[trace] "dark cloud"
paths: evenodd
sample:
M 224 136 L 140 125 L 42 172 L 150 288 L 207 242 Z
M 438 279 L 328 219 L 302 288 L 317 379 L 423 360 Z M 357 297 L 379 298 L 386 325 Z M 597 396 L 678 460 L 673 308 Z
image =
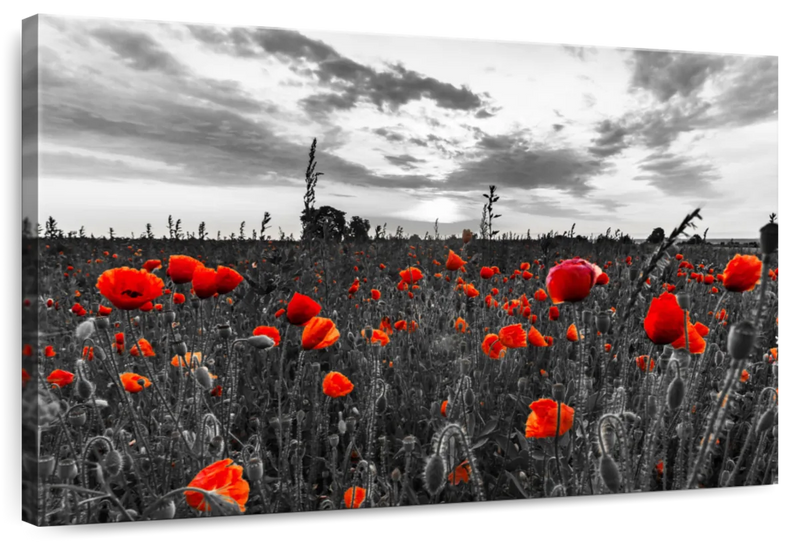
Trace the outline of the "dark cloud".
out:
M 311 39 L 296 31 L 269 29 L 248 30 L 244 29 L 221 30 L 204 27 L 189 27 L 193 36 L 218 52 L 241 56 L 252 56 L 256 50 L 285 62 L 298 74 L 315 79 L 316 84 L 331 87 L 331 93 L 322 93 L 303 100 L 302 104 L 311 115 L 327 114 L 336 111 L 352 109 L 357 103 L 362 101 L 373 104 L 379 108 L 393 110 L 410 102 L 427 98 L 443 109 L 467 111 L 475 111 L 478 118 L 490 117 L 494 114 L 485 108 L 485 99 L 464 86 L 459 87 L 418 73 L 399 64 L 390 64 L 380 70 L 361 64 L 341 55 L 333 48 L 321 41 Z
M 424 163 L 425 160 L 416 158 L 412 156 L 407 154 L 394 156 L 392 155 L 384 155 L 384 157 L 387 161 L 396 166 L 399 166 L 405 170 L 416 169 L 416 164 Z
M 697 158 L 665 152 L 650 154 L 638 165 L 643 174 L 634 177 L 634 180 L 645 181 L 669 194 L 682 196 L 703 195 L 710 195 L 715 194 L 711 186 L 711 182 L 721 178 L 714 165 Z
M 637 50 L 632 53 L 633 71 L 631 86 L 652 92 L 662 102 L 668 101 L 676 94 L 683 97 L 687 97 L 700 91 L 710 77 L 724 70 L 728 60 L 725 56 L 676 52 Z
M 615 155 L 619 153 L 629 146 L 626 140 L 628 132 L 621 124 L 607 120 L 603 120 L 597 127 L 598 136 L 592 140 L 592 144 L 588 149 L 591 154 L 598 157 L 607 157 Z
M 385 127 L 381 127 L 373 130 L 373 133 L 383 137 L 388 141 L 397 143 L 405 141 L 405 136 L 397 132 Z M 422 145 L 425 145 L 423 141 Z
M 169 74 L 176 75 L 184 73 L 184 67 L 152 37 L 146 33 L 115 27 L 102 27 L 91 32 L 91 36 L 110 48 L 120 60 L 134 69 L 144 71 L 159 71 Z
M 560 132 L 566 126 L 562 124 L 553 124 L 552 127 L 555 132 Z

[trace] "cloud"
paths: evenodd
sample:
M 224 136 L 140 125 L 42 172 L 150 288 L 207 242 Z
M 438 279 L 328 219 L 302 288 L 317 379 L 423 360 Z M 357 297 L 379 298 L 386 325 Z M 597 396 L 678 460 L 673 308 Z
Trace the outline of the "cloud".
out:
M 392 164 L 400 167 L 406 170 L 415 169 L 417 164 L 425 162 L 425 160 L 416 158 L 412 156 L 407 154 L 395 156 L 389 155 L 384 155 L 384 158 Z
M 151 36 L 145 33 L 116 27 L 103 27 L 92 31 L 91 36 L 110 48 L 120 60 L 134 69 L 144 71 L 159 71 L 169 74 L 176 75 L 184 73 L 184 66 L 176 60 L 174 56 L 161 47 Z
M 636 180 L 646 181 L 651 185 L 660 189 L 667 194 L 686 196 L 701 195 L 713 195 L 715 192 L 711 186 L 711 182 L 720 178 L 716 168 L 711 164 L 703 160 L 684 155 L 678 155 L 666 152 L 652 153 L 641 161 L 639 167 L 643 173 L 633 178 Z
M 728 60 L 726 56 L 662 51 L 637 50 L 632 52 L 633 71 L 631 86 L 649 91 L 661 102 L 666 102 L 676 95 L 687 97 L 699 92 L 709 78 L 725 69 Z
M 620 123 L 608 120 L 604 120 L 598 124 L 597 129 L 598 136 L 592 140 L 592 144 L 588 149 L 591 154 L 598 157 L 608 157 L 619 154 L 629 145 L 626 139 L 628 132 Z
M 370 103 L 381 109 L 394 110 L 410 102 L 425 99 L 433 101 L 439 108 L 470 112 L 475 111 L 478 118 L 491 117 L 494 113 L 487 109 L 485 99 L 464 86 L 459 87 L 408 69 L 400 63 L 388 64 L 380 70 L 359 63 L 341 55 L 335 49 L 321 41 L 311 39 L 296 31 L 272 29 L 249 30 L 240 28 L 226 30 L 189 26 L 190 32 L 197 39 L 218 52 L 239 56 L 253 56 L 259 48 L 262 53 L 276 58 L 286 63 L 298 74 L 313 79 L 317 85 L 330 87 L 331 92 L 320 93 L 302 100 L 302 104 L 310 115 L 324 115 L 337 111 L 353 109 L 360 102 Z

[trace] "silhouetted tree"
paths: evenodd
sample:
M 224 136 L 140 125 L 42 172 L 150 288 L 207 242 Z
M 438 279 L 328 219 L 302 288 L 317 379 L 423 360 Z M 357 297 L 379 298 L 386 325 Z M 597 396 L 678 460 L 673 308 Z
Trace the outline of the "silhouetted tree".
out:
M 656 227 L 652 232 L 646 241 L 650 243 L 660 244 L 664 239 L 665 237 L 665 233 L 662 227 Z
M 319 209 L 311 208 L 302 212 L 301 217 L 301 221 L 304 226 L 304 236 L 307 235 L 314 239 L 324 239 L 330 241 L 341 241 L 347 232 L 347 225 L 345 212 L 329 206 L 323 206 Z
M 369 221 L 358 216 L 353 216 L 350 221 L 348 231 L 349 236 L 358 241 L 368 241 L 369 237 L 370 225 Z

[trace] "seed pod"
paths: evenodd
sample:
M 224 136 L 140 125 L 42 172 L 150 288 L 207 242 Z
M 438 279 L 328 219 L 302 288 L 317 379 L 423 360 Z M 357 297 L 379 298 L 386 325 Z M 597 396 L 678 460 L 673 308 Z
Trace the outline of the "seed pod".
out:
M 621 482 L 621 475 L 617 464 L 614 459 L 607 455 L 603 455 L 600 460 L 600 474 L 605 484 L 611 492 L 615 493 L 619 490 Z
M 172 346 L 173 355 L 184 356 L 188 351 L 188 347 L 185 342 L 177 341 L 172 343 L 171 348 Z
M 756 328 L 750 321 L 742 321 L 732 326 L 728 337 L 727 346 L 728 352 L 734 360 L 743 360 L 748 356 L 754 344 L 755 340 Z
M 164 500 L 160 500 L 150 513 L 150 518 L 159 520 L 168 519 L 173 519 L 176 512 L 176 507 L 174 502 L 170 499 L 166 499 Z
M 403 440 L 403 448 L 406 453 L 411 453 L 414 449 L 415 444 L 416 440 L 414 436 L 406 436 Z
M 48 455 L 39 458 L 38 465 L 38 470 L 39 476 L 43 481 L 50 477 L 53 473 L 55 469 L 56 463 L 54 455 Z
M 204 366 L 198 366 L 194 372 L 195 377 L 199 385 L 205 390 L 210 390 L 212 386 L 212 379 L 207 368 Z
M 110 328 L 110 322 L 108 318 L 106 317 L 100 317 L 95 319 L 95 324 L 96 328 L 102 330 L 106 330 Z
M 68 482 L 72 481 L 78 474 L 78 469 L 75 460 L 67 458 L 69 459 L 63 459 L 58 462 L 58 474 L 59 478 L 63 481 Z
M 598 314 L 595 319 L 595 325 L 598 331 L 604 334 L 610 330 L 611 324 L 611 317 L 608 311 L 603 311 Z
M 248 480 L 253 481 L 261 481 L 264 473 L 263 462 L 260 458 L 256 457 L 252 457 L 247 464 L 247 476 Z
M 431 495 L 434 495 L 440 491 L 444 487 L 445 481 L 445 466 L 443 458 L 438 454 L 433 454 L 428 459 L 424 471 L 424 480 L 426 488 Z
M 217 331 L 220 338 L 226 339 L 232 337 L 232 332 L 231 328 L 229 324 L 218 324 L 217 327 Z
M 563 403 L 565 399 L 565 386 L 559 383 L 553 385 L 552 389 L 553 395 L 553 399 L 560 403 Z
M 680 376 L 676 376 L 674 380 L 670 383 L 667 394 L 667 399 L 668 405 L 671 411 L 674 411 L 678 409 L 682 403 L 685 393 L 685 384 Z
M 329 443 L 331 448 L 335 449 L 338 447 L 339 443 L 339 435 L 337 434 L 332 434 L 328 436 Z
M 677 296 L 677 301 L 680 308 L 685 311 L 689 311 L 691 308 L 691 298 L 690 294 L 686 291 L 681 291 Z
M 119 452 L 115 450 L 111 450 L 105 457 L 103 463 L 103 467 L 108 474 L 112 477 L 117 475 L 121 472 L 123 465 L 123 457 Z
M 589 325 L 593 320 L 593 312 L 589 310 L 583 310 L 581 314 L 583 324 L 585 325 Z
M 762 414 L 759 420 L 757 428 L 757 433 L 760 434 L 768 430 L 773 426 L 775 419 L 775 411 L 771 409 Z

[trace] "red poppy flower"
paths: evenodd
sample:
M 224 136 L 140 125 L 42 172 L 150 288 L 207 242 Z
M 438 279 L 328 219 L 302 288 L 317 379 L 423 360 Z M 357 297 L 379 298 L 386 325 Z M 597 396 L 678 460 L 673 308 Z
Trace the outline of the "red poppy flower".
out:
M 57 354 L 55 350 L 51 345 L 47 345 L 45 348 L 44 352 L 44 356 L 48 358 L 51 358 L 56 356 Z
M 206 299 L 214 296 L 217 292 L 217 272 L 213 269 L 201 265 L 195 268 L 192 279 L 192 288 L 196 296 L 197 296 L 201 299 Z
M 454 326 L 457 331 L 461 333 L 466 333 L 468 328 L 468 324 L 467 323 L 462 317 L 458 317 L 455 321 L 455 325 Z
M 24 388 L 30 380 L 31 378 L 30 374 L 24 369 L 22 369 L 22 387 Z
M 401 279 L 407 284 L 411 284 L 417 282 L 423 278 L 423 274 L 418 268 L 414 267 L 410 267 L 406 269 L 399 272 Z
M 276 347 L 280 345 L 281 338 L 279 330 L 277 328 L 269 326 L 258 326 L 253 330 L 252 335 L 257 336 L 262 335 L 270 337 L 274 342 L 274 346 Z
M 449 401 L 448 400 L 444 400 L 441 405 L 440 410 L 440 412 L 443 417 L 447 417 L 447 407 L 449 403 Z
M 458 485 L 461 483 L 468 483 L 470 479 L 471 472 L 471 468 L 467 460 L 458 465 L 448 476 L 448 481 L 453 485 Z
M 389 336 L 383 331 L 379 329 L 373 329 L 372 332 L 371 338 L 366 339 L 374 344 L 378 343 L 382 346 L 387 345 L 390 341 Z M 365 330 L 362 330 L 362 336 L 366 338 L 366 334 Z
M 359 508 L 362 504 L 366 497 L 366 490 L 361 487 L 350 487 L 345 491 L 344 496 L 344 502 L 345 508 Z
M 485 280 L 487 280 L 492 278 L 494 274 L 494 272 L 491 268 L 487 267 L 482 267 L 480 271 L 480 277 Z
M 466 297 L 473 298 L 477 297 L 481 294 L 479 292 L 471 282 L 470 284 L 466 284 L 464 287 L 464 293 L 468 296 Z
M 184 367 L 188 366 L 192 368 L 197 364 L 202 363 L 202 352 L 197 352 L 191 353 L 187 352 L 181 358 L 177 355 L 173 356 L 171 360 L 171 365 L 175 367 L 179 367 L 180 366 Z
M 72 306 L 71 311 L 72 313 L 79 317 L 86 315 L 87 311 L 78 303 L 76 303 Z
M 227 458 L 216 462 L 202 469 L 187 486 L 202 489 L 214 495 L 214 497 L 239 508 L 241 512 L 245 512 L 245 505 L 249 497 L 250 487 L 247 481 L 242 478 L 243 467 L 233 464 L 232 459 Z M 184 491 L 188 506 L 200 511 L 210 511 L 211 507 L 207 502 L 204 494 L 193 491 Z
M 682 254 L 678 253 L 677 255 L 676 253 L 675 259 L 679 261 L 683 260 L 684 256 Z
M 342 397 L 347 395 L 353 391 L 354 387 L 351 381 L 341 373 L 333 371 L 335 372 L 330 372 L 324 377 L 322 385 L 323 393 L 329 397 L 334 398 Z
M 652 299 L 647 315 L 644 320 L 644 329 L 649 339 L 654 343 L 658 345 L 670 344 L 682 336 L 684 328 L 684 312 L 677 303 L 677 299 L 675 295 L 671 293 L 663 293 L 660 297 Z
M 579 258 L 573 258 L 551 268 L 546 279 L 546 285 L 548 293 L 554 304 L 559 304 L 565 302 L 577 302 L 583 300 L 590 294 L 591 290 L 602 271 L 598 266 Z
M 145 312 L 149 312 L 153 310 L 154 306 L 152 302 L 146 302 L 146 303 L 142 305 L 139 309 L 141 311 Z
M 482 343 L 482 351 L 492 359 L 499 359 L 505 356 L 506 348 L 499 340 L 499 336 L 496 334 L 488 334 Z
M 573 322 L 568 328 L 566 335 L 566 338 L 571 342 L 577 342 L 578 340 L 578 331 L 576 326 Z
M 467 263 L 457 254 L 451 250 L 450 251 L 445 266 L 448 270 L 453 271 L 457 271 Z
M 693 354 L 699 354 L 705 352 L 706 343 L 703 337 L 696 328 L 694 324 L 690 323 L 687 316 L 687 326 L 689 334 L 689 351 Z M 685 337 L 685 333 L 682 332 L 681 336 L 672 343 L 672 346 L 676 349 L 685 349 L 686 345 Z
M 552 306 L 549 310 L 549 320 L 551 321 L 555 321 L 559 319 L 560 313 L 559 308 L 556 306 Z
M 102 317 L 105 317 L 111 314 L 112 310 L 113 309 L 102 305 L 99 305 L 98 311 L 98 315 Z
M 529 281 L 533 276 L 533 274 L 526 270 L 522 274 L 522 276 L 525 281 Z
M 705 337 L 707 336 L 709 332 L 709 328 L 705 325 L 699 322 L 698 322 L 694 324 L 694 326 L 696 330 L 700 335 L 700 336 Z
M 52 384 L 57 387 L 62 388 L 70 384 L 74 381 L 74 374 L 60 369 L 57 369 L 51 372 L 47 378 L 47 382 Z
M 149 272 L 151 272 L 156 269 L 160 269 L 162 267 L 161 262 L 160 260 L 154 259 L 150 259 L 152 260 L 148 260 L 142 265 L 144 269 L 148 271 Z
M 114 307 L 125 310 L 135 310 L 163 294 L 164 283 L 160 278 L 144 270 L 138 270 L 126 267 L 106 270 L 98 279 L 96 286 L 102 295 L 111 302 Z
M 222 395 L 222 386 L 220 385 L 216 385 L 210 392 L 210 396 L 215 397 L 221 397 Z
M 333 322 L 328 318 L 313 317 L 306 325 L 303 331 L 301 340 L 303 349 L 310 350 L 317 350 L 326 348 L 334 344 L 340 337 L 340 333 Z
M 753 290 L 761 278 L 762 266 L 761 260 L 756 255 L 743 255 L 737 254 L 727 265 L 723 273 L 723 285 L 728 291 L 737 292 L 743 292 Z
M 548 343 L 542 335 L 536 328 L 532 326 L 528 333 L 527 339 L 529 344 L 535 347 L 548 347 Z
M 120 375 L 120 378 L 123 384 L 124 389 L 130 393 L 136 393 L 141 392 L 145 388 L 150 387 L 152 384 L 150 380 L 143 376 L 131 372 L 127 372 Z M 141 380 L 143 380 L 143 386 L 138 383 Z
M 548 295 L 547 294 L 544 290 L 540 288 L 534 294 L 534 299 L 541 302 L 546 300 Z
M 141 351 L 144 357 L 155 357 L 155 353 L 153 349 L 151 344 L 145 339 L 143 338 L 138 341 L 138 345 L 141 349 Z M 131 355 L 135 356 L 139 356 L 139 350 L 135 344 L 130 351 Z
M 221 295 L 226 294 L 232 291 L 243 281 L 243 277 L 235 270 L 224 266 L 218 266 L 216 272 L 216 292 Z
M 180 293 L 175 293 L 173 296 L 173 303 L 176 304 L 181 304 L 185 303 L 185 295 L 184 295 Z
M 750 374 L 748 371 L 743 369 L 741 374 L 740 381 L 743 383 L 749 380 Z
M 556 401 L 552 399 L 540 399 L 535 401 L 529 406 L 532 411 L 527 420 L 526 425 L 526 438 L 544 438 L 555 437 L 557 424 L 558 410 Z M 574 416 L 574 409 L 562 403 L 561 406 L 561 414 L 559 432 L 560 437 L 572 428 Z
M 521 324 L 513 324 L 500 329 L 498 337 L 500 342 L 507 348 L 518 348 L 527 347 L 527 336 Z
M 83 349 L 82 354 L 82 358 L 85 360 L 90 362 L 94 360 L 94 348 L 92 347 L 85 346 Z
M 318 315 L 321 310 L 321 306 L 309 297 L 299 293 L 295 293 L 288 305 L 286 315 L 289 322 L 294 325 L 303 326 L 307 324 L 313 318 Z
M 407 326 L 407 321 L 405 320 L 398 320 L 398 321 L 394 323 L 394 328 L 399 331 L 406 330 Z
M 649 371 L 652 371 L 654 369 L 656 361 L 647 355 L 640 355 L 634 360 L 638 368 L 643 371 L 646 371 L 648 364 L 649 360 Z
M 595 285 L 606 285 L 609 283 L 610 279 L 608 275 L 604 272 L 601 272 L 597 277 Z
M 381 296 L 381 292 L 377 289 L 372 289 L 370 293 L 371 294 L 371 298 L 376 301 L 380 300 Z
M 201 262 L 191 257 L 180 255 L 172 255 L 169 260 L 169 264 L 167 270 L 167 274 L 175 284 L 191 283 L 195 269 L 199 266 L 203 266 Z

